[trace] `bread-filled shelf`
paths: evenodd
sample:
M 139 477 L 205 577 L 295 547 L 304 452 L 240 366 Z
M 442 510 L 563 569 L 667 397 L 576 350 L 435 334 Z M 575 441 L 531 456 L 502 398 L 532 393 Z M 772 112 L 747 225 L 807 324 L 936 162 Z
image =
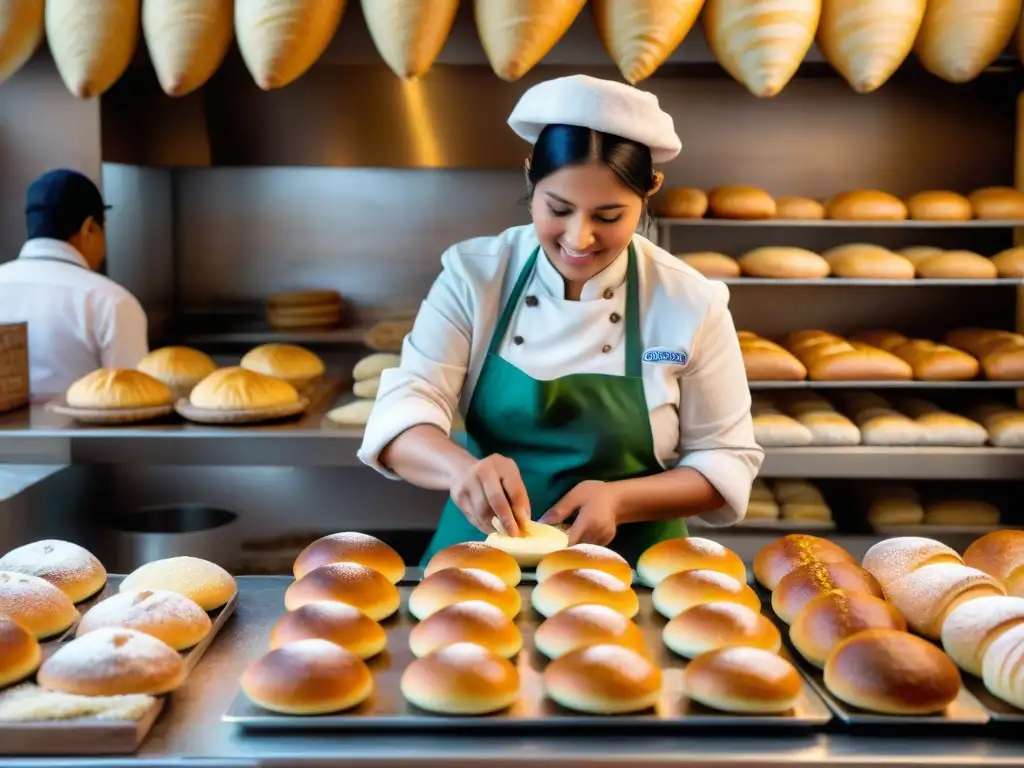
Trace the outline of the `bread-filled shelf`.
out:
M 805 228 L 868 229 L 1008 229 L 1024 227 L 1024 220 L 978 220 L 956 221 L 900 220 L 890 221 L 815 219 L 735 219 L 713 218 L 655 218 L 655 222 L 657 226 L 678 227 L 726 227 L 757 228 L 772 227 Z
M 790 381 L 749 380 L 750 390 L 809 389 L 907 389 L 912 390 L 929 389 L 960 390 L 993 390 L 1024 389 L 1024 381 L 999 381 L 977 380 L 962 381 L 892 380 L 864 380 L 818 381 L 810 380 Z
M 988 447 L 966 448 L 916 446 L 902 447 L 870 447 L 866 446 L 834 447 L 811 446 L 796 448 L 774 448 L 765 450 L 765 460 L 760 473 L 761 477 L 890 479 L 897 477 L 907 480 L 992 480 L 1005 479 L 1018 480 L 1024 476 L 1024 450 Z
M 816 279 L 797 279 L 738 277 L 719 278 L 710 278 L 730 285 L 773 286 L 827 286 L 844 287 L 848 286 L 865 287 L 975 287 L 983 288 L 990 287 L 1019 287 L 1024 285 L 1024 279 L 1016 278 L 970 279 L 949 279 L 927 278 L 901 279 L 874 279 L 831 277 Z

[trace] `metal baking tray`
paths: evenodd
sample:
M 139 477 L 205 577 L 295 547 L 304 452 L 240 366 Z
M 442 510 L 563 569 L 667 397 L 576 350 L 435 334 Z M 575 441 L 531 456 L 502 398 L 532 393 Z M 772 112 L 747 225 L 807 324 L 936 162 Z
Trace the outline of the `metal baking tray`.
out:
M 776 716 L 729 714 L 706 708 L 690 700 L 684 692 L 683 671 L 687 662 L 667 650 L 660 636 L 666 621 L 653 610 L 650 590 L 635 584 L 642 606 L 636 620 L 663 671 L 664 686 L 662 697 L 653 710 L 632 715 L 596 716 L 565 710 L 545 696 L 541 677 L 547 660 L 533 647 L 534 630 L 543 620 L 529 604 L 531 585 L 525 575 L 519 590 L 524 606 L 517 622 L 524 639 L 524 648 L 514 661 L 521 677 L 520 698 L 512 707 L 494 715 L 470 717 L 437 715 L 420 710 L 405 701 L 400 691 L 400 676 L 414 657 L 409 649 L 409 634 L 415 622 L 405 607 L 414 582 L 399 584 L 403 604 L 398 614 L 382 623 L 388 634 L 386 652 L 368 662 L 377 686 L 371 700 L 349 712 L 310 717 L 277 715 L 252 704 L 240 690 L 222 720 L 250 730 L 274 731 L 305 730 L 362 731 L 369 729 L 407 730 L 473 727 L 475 732 L 516 729 L 551 730 L 628 727 L 678 730 L 692 728 L 705 732 L 710 728 L 804 729 L 821 728 L 833 719 L 831 711 L 806 683 L 798 705 L 789 713 Z

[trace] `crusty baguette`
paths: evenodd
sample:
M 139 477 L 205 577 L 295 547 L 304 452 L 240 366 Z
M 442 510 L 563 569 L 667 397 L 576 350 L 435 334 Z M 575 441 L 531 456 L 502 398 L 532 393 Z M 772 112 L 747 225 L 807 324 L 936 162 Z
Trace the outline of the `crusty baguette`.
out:
M 944 340 L 948 345 L 964 350 L 978 359 L 987 379 L 998 381 L 1015 381 L 1024 379 L 1024 335 L 1007 331 L 975 328 L 963 328 L 950 332 Z
M 796 357 L 778 344 L 759 337 L 748 337 L 740 336 L 740 346 L 748 380 L 753 381 L 795 381 L 804 380 L 807 375 L 807 369 Z
M 858 342 L 850 342 L 838 336 L 820 331 L 805 331 L 790 335 L 786 347 L 808 368 L 809 378 L 822 381 L 895 380 L 910 380 L 913 376 L 913 370 L 907 362 L 882 349 Z

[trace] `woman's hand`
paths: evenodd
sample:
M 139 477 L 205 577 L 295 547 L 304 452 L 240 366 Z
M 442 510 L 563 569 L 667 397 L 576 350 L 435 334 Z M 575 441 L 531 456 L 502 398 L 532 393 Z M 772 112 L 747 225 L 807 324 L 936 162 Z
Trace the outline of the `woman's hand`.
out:
M 493 454 L 471 464 L 456 477 L 450 488 L 451 497 L 470 523 L 486 534 L 493 532 L 492 518 L 497 517 L 508 536 L 519 536 L 522 524 L 530 519 L 530 505 L 528 495 L 517 466 L 514 461 L 498 454 Z
M 605 546 L 615 538 L 618 524 L 620 501 L 614 484 L 593 480 L 579 483 L 556 503 L 538 522 L 556 524 L 563 521 L 577 511 L 577 516 L 569 531 L 569 544 L 586 543 Z

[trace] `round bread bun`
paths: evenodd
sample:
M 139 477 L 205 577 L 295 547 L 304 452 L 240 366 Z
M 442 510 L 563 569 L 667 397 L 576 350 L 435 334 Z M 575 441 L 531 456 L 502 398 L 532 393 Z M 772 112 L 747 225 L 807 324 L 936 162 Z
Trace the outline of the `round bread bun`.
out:
M 522 575 L 520 566 L 512 556 L 505 552 L 478 541 L 456 543 L 439 551 L 431 558 L 424 570 L 424 576 L 429 576 L 438 571 L 448 568 L 466 568 L 482 570 L 497 576 L 510 587 L 515 587 L 520 583 Z
M 208 614 L 193 601 L 175 592 L 164 590 L 139 590 L 119 593 L 101 601 L 88 610 L 76 628 L 76 637 L 104 628 L 123 628 L 136 630 L 157 638 L 178 651 L 193 647 L 207 636 L 212 628 L 212 622 Z
M 820 220 L 825 218 L 825 208 L 823 204 L 810 198 L 798 196 L 783 196 L 776 199 L 777 211 L 776 215 L 778 219 L 797 220 Z
M 634 622 L 617 611 L 605 605 L 591 604 L 579 604 L 564 609 L 542 622 L 535 632 L 534 645 L 539 652 L 550 659 L 556 659 L 570 652 L 589 645 L 604 644 L 621 645 L 642 654 L 648 653 L 642 632 Z
M 730 602 L 712 602 L 697 605 L 685 610 L 665 625 L 662 635 L 664 643 L 671 651 L 687 659 L 692 659 L 710 651 L 737 646 L 758 648 L 777 654 L 781 647 L 781 636 L 779 630 L 766 618 L 756 611 L 744 605 Z
M 985 534 L 971 544 L 964 553 L 963 562 L 968 566 L 989 574 L 1004 584 L 1008 594 L 1024 598 L 1024 531 L 1016 530 L 999 530 Z
M 995 266 L 999 277 L 1008 278 L 1019 278 L 1024 277 L 1024 247 L 1016 246 L 999 252 L 992 257 L 992 262 Z
M 733 278 L 741 276 L 741 270 L 737 260 L 724 254 L 708 251 L 683 253 L 676 255 L 679 259 L 705 277 L 710 279 L 721 278 Z
M 0 615 L 0 688 L 20 681 L 32 675 L 39 667 L 42 657 L 42 652 L 38 641 L 30 632 L 9 618 Z
M 318 355 L 300 346 L 276 343 L 269 343 L 255 347 L 243 356 L 240 362 L 240 367 L 258 373 L 291 382 L 305 382 L 325 374 L 325 365 Z
M 568 546 L 568 536 L 562 529 L 533 521 L 527 521 L 517 536 L 508 536 L 503 530 L 497 517 L 491 520 L 495 531 L 484 540 L 486 544 L 511 555 L 521 567 L 535 567 L 545 556 Z
M 178 556 L 145 563 L 127 576 L 120 584 L 119 591 L 124 592 L 142 590 L 167 590 L 179 593 L 193 601 L 206 611 L 213 611 L 227 604 L 237 593 L 237 585 L 234 578 L 223 567 L 204 559 L 188 556 Z
M 877 543 L 868 549 L 862 561 L 862 567 L 873 576 L 884 589 L 892 582 L 925 565 L 944 563 L 963 564 L 963 560 L 953 549 L 935 540 L 917 536 L 904 536 L 887 539 Z
M 485 647 L 470 642 L 462 642 L 444 646 L 426 656 L 416 659 L 408 665 L 402 675 L 400 685 L 403 696 L 415 706 L 426 711 L 449 715 L 483 715 L 506 709 L 517 701 L 519 694 L 519 676 L 515 667 L 506 659 Z
M 240 367 L 225 367 L 215 371 L 198 383 L 192 390 L 189 396 L 189 403 L 196 408 L 223 411 L 241 411 L 279 407 L 298 403 L 300 398 L 296 388 L 291 384 L 283 380 L 244 369 Z
M 813 562 L 798 567 L 781 579 L 772 594 L 771 601 L 773 610 L 786 624 L 790 624 L 803 607 L 814 597 L 839 589 L 852 592 L 862 592 L 883 599 L 883 591 L 874 577 L 857 565 L 850 563 L 829 563 Z
M 639 600 L 635 592 L 619 579 L 606 572 L 589 568 L 557 572 L 535 587 L 531 594 L 531 603 L 536 611 L 545 617 L 549 618 L 562 610 L 575 605 L 586 604 L 604 605 L 617 611 L 627 618 L 633 618 L 639 611 Z
M 617 578 L 628 586 L 632 584 L 633 575 L 631 567 L 621 555 L 606 547 L 581 543 L 550 554 L 544 557 L 536 568 L 536 577 L 538 582 L 542 582 L 554 574 L 567 570 L 588 569 L 600 570 Z
M 795 707 L 803 688 L 802 679 L 792 664 L 769 650 L 746 647 L 727 647 L 705 653 L 691 661 L 683 671 L 687 696 L 703 705 L 721 711 L 745 714 L 773 714 L 787 712 Z
M 217 369 L 217 364 L 210 356 L 198 350 L 183 346 L 168 346 L 150 352 L 136 365 L 138 370 L 165 384 L 172 390 L 175 398 L 187 398 L 192 388 L 204 378 Z
M 66 393 L 65 398 L 67 405 L 76 408 L 99 410 L 131 410 L 173 405 L 174 401 L 174 394 L 167 385 L 138 370 L 110 368 L 100 368 L 82 377 L 71 384 Z
M 802 656 L 810 663 L 820 668 L 824 667 L 827 657 L 839 642 L 852 635 L 867 629 L 891 629 L 904 631 L 908 628 L 903 617 L 893 605 L 869 593 L 836 590 L 813 597 L 794 617 L 789 634 L 790 640 Z
M 521 610 L 521 599 L 517 590 L 509 586 L 497 576 L 482 570 L 474 569 L 449 568 L 438 571 L 423 579 L 411 592 L 408 603 L 410 613 L 419 620 L 423 620 L 442 609 L 459 602 L 474 600 L 481 600 L 497 607 L 510 619 L 514 619 Z
M 48 639 L 65 631 L 78 620 L 79 614 L 71 600 L 55 586 L 38 577 L 14 572 L 0 571 L 0 615 L 14 620 L 38 639 Z
M 708 210 L 708 196 L 703 190 L 692 188 L 678 188 L 664 190 L 655 197 L 654 206 L 658 216 L 669 218 L 681 218 L 685 219 L 702 218 Z
M 176 689 L 184 680 L 185 670 L 182 656 L 162 641 L 148 634 L 131 629 L 103 627 L 62 645 L 42 664 L 37 675 L 37 682 L 42 688 L 63 693 L 87 696 L 112 696 L 138 694 L 160 695 Z
M 692 570 L 711 570 L 723 573 L 743 583 L 747 580 L 746 569 L 741 558 L 733 552 L 718 543 L 704 538 L 691 537 L 667 539 L 656 543 L 643 552 L 638 559 L 636 571 L 640 582 L 650 587 L 656 587 L 663 579 L 675 573 Z
M 1013 187 L 985 187 L 972 192 L 968 197 L 973 209 L 974 217 L 978 219 L 1015 221 L 1024 218 L 1024 194 Z
M 241 689 L 254 704 L 270 711 L 291 715 L 319 715 L 351 709 L 366 701 L 374 691 L 373 678 L 364 661 L 355 654 L 327 640 L 313 638 L 296 641 L 273 650 L 250 664 L 241 676 Z
M 712 216 L 719 218 L 736 219 L 768 219 L 775 218 L 777 210 L 776 201 L 765 191 L 756 187 L 744 185 L 724 185 L 711 190 L 708 196 L 708 206 Z
M 288 611 L 279 619 L 271 630 L 269 643 L 272 650 L 303 640 L 318 639 L 330 641 L 362 659 L 368 659 L 379 654 L 385 649 L 387 643 L 386 632 L 377 622 L 355 607 L 344 603 L 324 600 L 305 604 L 292 611 Z
M 908 198 L 906 202 L 909 218 L 916 220 L 939 221 L 966 221 L 973 218 L 973 211 L 970 201 L 964 196 L 950 191 L 938 190 L 931 190 L 917 193 Z
M 504 658 L 512 658 L 522 650 L 523 640 L 521 633 L 512 620 L 498 607 L 480 600 L 470 600 L 450 605 L 432 614 L 414 626 L 409 637 L 410 648 L 416 657 L 423 657 L 447 645 L 462 642 L 473 643 L 484 647 Z
M 406 568 L 401 556 L 390 546 L 379 539 L 369 535 L 357 532 L 340 532 L 321 537 L 304 548 L 297 557 L 293 565 L 293 574 L 298 580 L 321 565 L 339 562 L 354 562 L 379 572 L 395 585 L 405 577 Z
M 107 573 L 101 562 L 87 550 L 76 544 L 64 541 L 48 539 L 35 542 L 13 549 L 0 558 L 0 571 L 17 572 L 42 578 L 57 587 L 74 603 L 79 603 L 97 594 L 106 583 Z
M 660 582 L 652 594 L 652 603 L 656 611 L 668 619 L 672 619 L 693 606 L 711 602 L 731 602 L 743 605 L 758 613 L 761 606 L 760 600 L 752 588 L 728 575 L 716 571 L 706 570 L 695 570 L 675 573 Z
M 898 198 L 885 192 L 874 190 L 853 190 L 840 193 L 828 201 L 825 206 L 827 218 L 843 220 L 869 220 L 874 221 L 905 220 L 908 215 L 907 206 Z
M 766 545 L 755 556 L 753 563 L 754 574 L 760 584 L 770 591 L 775 589 L 784 576 L 799 566 L 816 562 L 834 563 L 841 562 L 856 564 L 854 558 L 842 548 L 826 539 L 806 534 L 789 534 Z
M 997 638 L 1010 629 L 1024 625 L 1024 598 L 1007 596 L 989 596 L 978 598 L 961 604 L 949 613 L 941 627 L 941 640 L 944 650 L 961 669 L 980 678 L 983 673 L 983 662 L 987 649 Z
M 661 670 L 643 654 L 618 644 L 596 644 L 571 651 L 550 662 L 543 671 L 543 682 L 546 695 L 562 707 L 581 712 L 602 715 L 613 715 L 637 712 L 653 708 L 660 697 L 663 683 Z
M 290 612 L 307 604 L 322 601 L 332 601 L 344 603 L 358 609 L 375 621 L 380 621 L 394 615 L 400 607 L 400 596 L 396 587 L 382 574 L 368 567 L 353 562 L 327 563 L 314 569 L 290 585 L 285 592 L 285 606 Z
M 830 654 L 824 668 L 824 681 L 828 690 L 839 699 L 855 707 L 878 713 L 898 715 L 925 715 L 943 711 L 960 693 L 961 677 L 954 663 L 935 645 L 919 637 L 893 629 L 870 629 L 846 638 Z

